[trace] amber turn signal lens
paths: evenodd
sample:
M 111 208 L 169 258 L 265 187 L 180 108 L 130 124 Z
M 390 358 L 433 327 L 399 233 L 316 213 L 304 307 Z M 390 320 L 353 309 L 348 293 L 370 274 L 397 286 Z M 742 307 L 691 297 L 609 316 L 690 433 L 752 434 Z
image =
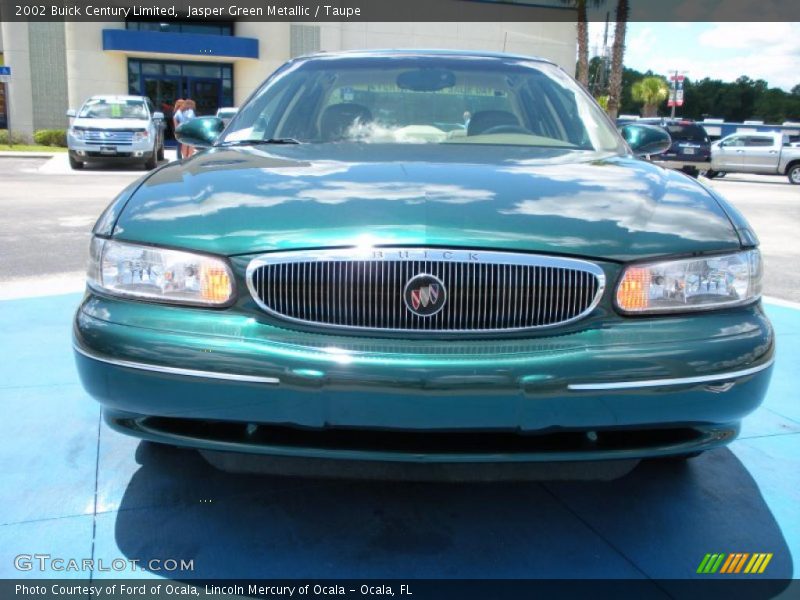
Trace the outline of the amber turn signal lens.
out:
M 647 309 L 649 300 L 649 290 L 651 282 L 651 272 L 649 268 L 639 268 L 633 267 L 627 269 L 624 276 L 617 289 L 617 304 L 623 310 L 630 311 Z
M 210 302 L 215 303 L 224 303 L 231 297 L 232 285 L 226 269 L 205 266 L 202 270 L 201 290 L 201 297 Z

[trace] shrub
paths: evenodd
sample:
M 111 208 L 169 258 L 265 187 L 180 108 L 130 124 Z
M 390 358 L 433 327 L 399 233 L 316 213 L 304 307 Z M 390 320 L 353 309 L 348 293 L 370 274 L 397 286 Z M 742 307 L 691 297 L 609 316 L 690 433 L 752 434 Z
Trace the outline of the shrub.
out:
M 37 130 L 34 134 L 34 142 L 39 145 L 48 146 L 67 147 L 66 130 L 60 129 L 43 129 L 41 130 Z
M 0 129 L 0 145 L 18 145 L 25 144 L 27 140 L 26 136 L 18 132 L 10 132 L 6 129 Z

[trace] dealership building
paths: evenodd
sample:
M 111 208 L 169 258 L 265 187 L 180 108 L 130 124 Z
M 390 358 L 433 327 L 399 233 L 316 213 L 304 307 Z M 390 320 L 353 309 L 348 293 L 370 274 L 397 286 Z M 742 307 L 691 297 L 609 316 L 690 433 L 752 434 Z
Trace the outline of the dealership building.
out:
M 546 57 L 573 73 L 576 55 L 576 25 L 574 21 L 524 22 L 526 7 L 518 6 L 519 21 L 488 23 L 456 22 L 438 23 L 364 22 L 304 23 L 237 21 L 174 21 L 120 20 L 113 22 L 1 22 L 0 61 L 13 71 L 0 99 L 0 129 L 6 117 L 12 131 L 30 135 L 34 130 L 67 126 L 66 109 L 79 107 L 88 97 L 98 94 L 123 94 L 146 95 L 167 113 L 176 98 L 191 97 L 197 102 L 198 114 L 213 114 L 219 107 L 240 105 L 263 80 L 287 59 L 314 52 L 377 48 L 442 48 L 499 51 Z

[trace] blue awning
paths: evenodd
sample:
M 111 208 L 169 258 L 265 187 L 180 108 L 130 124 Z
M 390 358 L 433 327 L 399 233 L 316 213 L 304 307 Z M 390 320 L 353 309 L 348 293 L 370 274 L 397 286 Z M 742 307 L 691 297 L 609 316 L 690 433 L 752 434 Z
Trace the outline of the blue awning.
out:
M 259 58 L 258 39 L 245 37 L 188 33 L 178 33 L 151 31 L 141 31 L 121 29 L 104 29 L 102 33 L 103 41 L 103 50 L 112 51 L 159 53 L 194 56 L 228 58 L 244 58 L 255 59 Z

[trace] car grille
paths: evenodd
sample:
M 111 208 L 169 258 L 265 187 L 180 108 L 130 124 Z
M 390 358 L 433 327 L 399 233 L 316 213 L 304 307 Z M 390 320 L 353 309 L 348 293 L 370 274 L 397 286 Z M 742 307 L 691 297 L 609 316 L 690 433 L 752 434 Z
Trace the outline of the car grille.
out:
M 133 141 L 134 130 L 84 130 L 84 139 L 87 144 L 94 145 L 131 145 Z
M 408 248 L 382 248 L 363 251 L 354 249 L 275 253 L 263 255 L 251 261 L 247 271 L 247 284 L 256 302 L 270 314 L 299 323 L 362 330 L 397 331 L 489 332 L 543 328 L 565 324 L 587 315 L 598 303 L 605 285 L 605 277 L 601 268 L 591 262 L 564 258 L 510 253 Z M 429 316 L 414 314 L 406 287 L 411 279 L 422 274 L 437 278 L 438 296 L 435 300 L 428 290 L 428 301 L 442 302 L 437 312 Z

